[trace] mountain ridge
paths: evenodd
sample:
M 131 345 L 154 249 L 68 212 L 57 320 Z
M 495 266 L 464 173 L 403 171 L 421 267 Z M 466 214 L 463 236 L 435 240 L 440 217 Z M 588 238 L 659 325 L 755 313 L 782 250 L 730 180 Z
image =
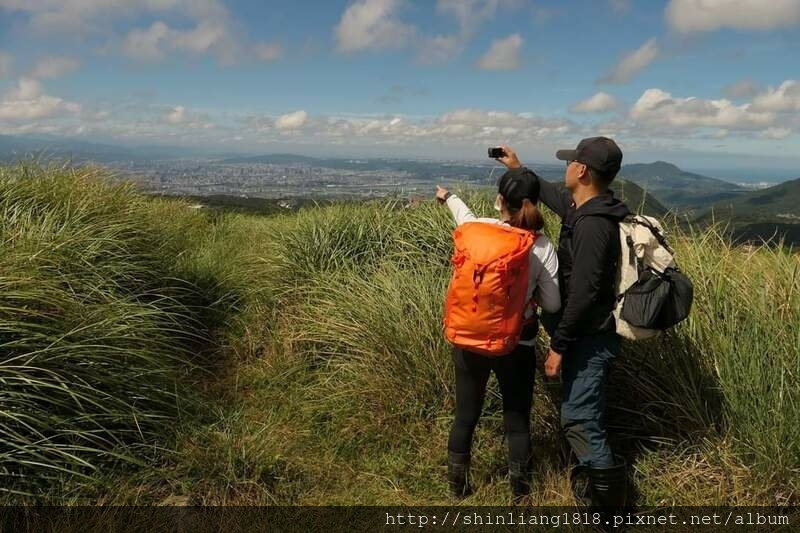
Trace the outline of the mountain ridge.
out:
M 657 161 L 653 163 L 636 163 L 622 166 L 619 176 L 638 185 L 661 201 L 666 206 L 674 209 L 691 211 L 706 208 L 719 201 L 734 198 L 749 190 L 737 184 L 691 172 L 684 171 L 674 164 L 663 161 Z

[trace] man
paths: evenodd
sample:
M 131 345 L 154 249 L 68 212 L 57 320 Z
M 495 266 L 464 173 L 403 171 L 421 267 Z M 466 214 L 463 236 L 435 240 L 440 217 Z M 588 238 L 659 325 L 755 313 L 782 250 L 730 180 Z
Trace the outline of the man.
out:
M 626 205 L 614 197 L 609 187 L 621 167 L 622 152 L 613 140 L 605 137 L 582 139 L 575 150 L 558 150 L 556 158 L 566 161 L 565 182 L 566 190 L 542 179 L 521 164 L 516 154 L 508 147 L 503 147 L 505 155 L 498 160 L 514 172 L 534 176 L 540 181 L 540 200 L 561 217 L 562 224 L 558 246 L 559 273 L 562 301 L 560 314 L 551 318 L 551 339 L 549 352 L 545 360 L 546 376 L 556 377 L 561 371 L 564 391 L 561 409 L 561 425 L 567 439 L 579 462 L 579 471 L 584 470 L 589 474 L 593 504 L 605 507 L 618 507 L 625 504 L 625 465 L 615 460 L 608 443 L 604 422 L 606 378 L 610 365 L 619 354 L 621 341 L 615 330 L 615 320 L 612 313 L 616 303 L 615 292 L 618 259 L 620 255 L 619 223 L 630 213 Z

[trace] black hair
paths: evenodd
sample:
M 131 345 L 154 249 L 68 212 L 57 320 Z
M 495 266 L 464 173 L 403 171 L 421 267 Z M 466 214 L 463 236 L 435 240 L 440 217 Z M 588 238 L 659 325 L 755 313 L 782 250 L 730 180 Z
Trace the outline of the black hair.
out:
M 605 189 L 608 189 L 616 176 L 617 172 L 609 173 L 611 172 L 602 172 L 587 165 L 587 168 L 592 177 L 593 181 Z

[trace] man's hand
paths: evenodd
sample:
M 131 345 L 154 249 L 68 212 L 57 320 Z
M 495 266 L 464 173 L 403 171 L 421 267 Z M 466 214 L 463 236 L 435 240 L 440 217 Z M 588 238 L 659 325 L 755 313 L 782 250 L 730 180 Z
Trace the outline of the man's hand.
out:
M 520 168 L 522 165 L 518 158 L 517 154 L 509 147 L 505 145 L 500 146 L 503 150 L 505 155 L 502 157 L 496 159 L 504 165 L 509 169 Z
M 550 349 L 548 353 L 544 363 L 545 371 L 546 376 L 550 378 L 555 378 L 559 376 L 561 370 L 562 354 Z
M 437 185 L 436 192 L 436 199 L 442 204 L 445 200 L 445 196 L 446 194 L 447 196 L 448 190 L 441 186 Z

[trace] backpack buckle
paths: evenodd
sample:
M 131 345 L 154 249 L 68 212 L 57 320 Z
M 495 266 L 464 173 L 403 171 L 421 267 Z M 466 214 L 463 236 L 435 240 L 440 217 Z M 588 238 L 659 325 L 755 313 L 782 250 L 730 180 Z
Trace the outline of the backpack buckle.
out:
M 473 280 L 474 286 L 477 290 L 477 288 L 483 280 L 485 272 L 487 268 L 486 266 L 478 265 L 473 271 Z

